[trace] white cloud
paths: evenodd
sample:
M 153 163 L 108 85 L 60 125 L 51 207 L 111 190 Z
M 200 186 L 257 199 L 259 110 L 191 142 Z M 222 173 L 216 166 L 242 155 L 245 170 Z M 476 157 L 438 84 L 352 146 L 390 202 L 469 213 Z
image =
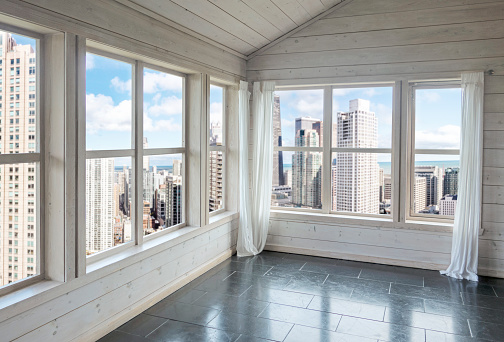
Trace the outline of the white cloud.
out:
M 372 97 L 378 94 L 377 90 L 374 88 L 370 88 L 365 90 L 364 91 L 364 95 L 369 96 L 367 97 Z
M 438 128 L 434 130 L 424 131 L 426 130 L 417 131 L 415 134 L 415 139 L 416 141 L 415 148 L 427 149 L 432 148 L 458 149 L 460 145 L 460 126 L 452 125 L 446 125 Z
M 210 105 L 210 123 L 215 123 L 219 122 L 222 123 L 223 109 L 223 104 L 220 102 L 212 102 Z
M 429 103 L 433 103 L 437 102 L 441 100 L 441 96 L 438 92 L 432 91 L 419 91 L 417 94 L 417 99 L 420 101 L 424 101 Z
M 336 88 L 334 89 L 333 90 L 333 96 L 344 96 L 352 92 L 354 89 Z
M 94 55 L 90 54 L 86 54 L 86 70 L 89 70 L 94 69 L 95 65 L 95 60 Z
M 371 103 L 370 107 L 371 111 L 374 111 L 378 120 L 378 124 L 383 124 L 392 125 L 392 108 L 384 104 L 380 103 Z
M 155 132 L 160 131 L 167 132 L 171 131 L 178 132 L 182 132 L 182 127 L 180 123 L 175 123 L 173 119 L 159 120 L 154 120 L 144 113 L 144 118 L 143 127 L 145 131 L 150 132 Z
M 132 86 L 131 79 L 124 81 L 120 80 L 119 77 L 115 76 L 111 81 L 111 87 L 115 90 L 120 93 L 124 93 L 127 92 L 131 94 Z
M 86 94 L 86 128 L 89 134 L 93 134 L 100 130 L 109 131 L 131 131 L 131 110 L 132 104 L 130 100 L 123 101 L 116 105 L 110 96 L 99 94 Z
M 290 128 L 295 126 L 295 121 L 293 120 L 283 119 L 282 117 L 281 122 L 281 124 L 282 130 L 286 128 Z
M 154 103 L 151 106 L 148 102 L 144 109 L 148 114 L 148 115 L 152 117 L 167 116 L 178 115 L 182 115 L 182 99 L 175 96 L 162 97 L 162 98 L 156 96 L 153 100 Z
M 144 72 L 144 93 L 153 93 L 170 90 L 173 91 L 182 91 L 182 81 L 181 77 L 176 76 L 164 73 L 150 72 Z

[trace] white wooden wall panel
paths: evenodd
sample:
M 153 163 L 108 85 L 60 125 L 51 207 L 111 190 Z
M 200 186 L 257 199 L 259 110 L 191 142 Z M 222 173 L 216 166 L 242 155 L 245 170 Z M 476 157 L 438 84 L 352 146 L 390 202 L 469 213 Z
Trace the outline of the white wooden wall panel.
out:
M 395 80 L 412 75 L 436 78 L 454 72 L 481 70 L 493 70 L 495 75 L 485 77 L 484 132 L 482 227 L 479 265 L 481 273 L 504 277 L 504 123 L 504 16 L 504 1 L 427 0 L 423 1 L 403 0 L 354 1 L 250 59 L 247 64 L 248 80 L 275 80 L 280 84 L 315 84 L 372 81 L 388 79 Z M 451 234 L 442 232 L 384 228 L 384 225 L 372 224 L 368 226 L 343 224 L 337 219 L 330 225 L 314 219 L 292 220 L 284 215 L 272 217 L 267 249 L 297 252 L 409 266 L 438 268 L 448 263 L 451 249 Z
M 236 244 L 237 224 L 236 220 L 201 234 L 190 240 L 171 247 L 154 256 L 140 260 L 129 266 L 111 273 L 106 276 L 39 305 L 18 315 L 0 322 L 0 329 L 3 339 L 26 341 L 40 340 L 69 341 L 82 334 L 96 334 L 101 335 L 125 322 L 129 319 L 123 310 L 136 310 L 140 307 L 145 309 L 157 302 L 151 298 L 160 299 L 177 289 L 173 285 L 201 266 L 217 258 L 223 253 L 232 251 Z M 109 326 L 100 326 L 101 322 L 114 317 Z M 74 325 L 77 320 L 80 325 Z M 25 322 L 21 326 L 18 322 Z
M 177 57 L 179 65 L 188 62 L 195 70 L 208 71 L 201 68 L 208 68 L 236 76 L 243 76 L 245 64 L 243 59 L 222 49 L 173 28 L 162 22 L 151 18 L 139 12 L 133 10 L 117 2 L 109 0 L 102 1 L 96 0 L 81 1 L 77 0 L 24 0 L 20 1 L 8 0 L 2 0 L 2 12 L 36 22 L 40 24 L 60 30 L 65 30 L 107 43 L 115 36 L 132 41 L 128 48 L 136 52 L 140 49 L 136 45 L 147 46 L 152 50 L 158 49 L 165 54 L 164 60 L 170 57 Z

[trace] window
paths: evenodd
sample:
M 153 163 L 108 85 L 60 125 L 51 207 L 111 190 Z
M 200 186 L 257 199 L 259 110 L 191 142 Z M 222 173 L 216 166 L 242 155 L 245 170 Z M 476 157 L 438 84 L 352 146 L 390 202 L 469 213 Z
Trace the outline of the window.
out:
M 133 72 L 133 64 L 93 54 L 94 62 L 94 67 L 86 70 L 86 185 L 86 254 L 88 255 L 114 247 L 132 240 L 132 211 L 135 205 L 132 195 L 133 187 L 132 159 L 133 155 L 132 128 L 132 89 L 131 82 L 120 83 L 120 79 L 130 80 Z
M 14 240 L 3 241 L 1 245 L 11 245 L 17 248 L 2 249 L 0 253 L 11 253 L 20 255 L 31 254 L 30 259 L 9 257 L 10 265 L 16 272 L 11 279 L 0 277 L 0 286 L 25 279 L 32 275 L 40 274 L 40 262 L 41 258 L 39 245 L 40 237 L 39 217 L 40 179 L 43 170 L 40 169 L 41 155 L 40 151 L 34 148 L 29 149 L 27 144 L 16 143 L 0 146 L 0 179 L 13 181 L 17 183 L 9 183 L 9 188 L 15 191 L 4 191 L 0 193 L 0 238 L 13 237 L 12 230 L 15 229 Z M 3 57 L 13 65 L 28 61 L 36 56 L 38 44 L 36 39 L 11 33 L 5 33 L 13 38 L 13 45 Z M 9 134 L 8 139 L 20 141 L 20 135 L 25 136 L 28 131 L 28 126 L 6 126 L 16 134 Z M 24 96 L 24 91 L 15 95 L 15 87 L 8 87 L 1 101 L 19 99 L 19 95 Z M 11 67 L 11 75 L 16 75 L 26 83 L 26 77 L 20 73 L 20 67 Z M 28 110 L 15 111 L 21 119 L 28 118 Z M 39 137 L 38 129 L 30 129 L 34 141 Z M 7 274 L 3 267 L 8 267 L 3 261 L 0 265 L 0 274 Z M 19 234 L 29 237 L 31 241 L 17 240 Z M 31 169 L 38 170 L 31 175 L 32 179 L 28 183 L 27 176 Z M 14 148 L 15 144 L 17 149 L 15 154 L 10 154 L 8 148 Z M 0 260 L 6 260 L 8 255 L 1 255 Z M 32 227 L 28 235 L 28 221 Z M 10 102 L 10 107 L 14 107 L 14 102 Z M 19 102 L 16 102 L 15 106 L 19 108 Z M 14 117 L 14 110 L 9 114 Z M 27 267 L 26 263 L 30 263 L 30 268 Z M 33 79 L 34 84 L 39 80 Z M 4 133 L 0 133 L 0 140 Z M 29 194 L 33 194 L 29 200 Z M 35 101 L 33 107 L 37 106 Z
M 461 111 L 461 94 L 460 82 L 442 82 L 434 84 L 428 82 L 411 84 L 412 105 L 411 110 L 412 122 L 411 151 L 410 193 L 410 210 L 409 215 L 413 218 L 439 216 L 437 217 L 453 218 L 456 210 L 458 187 Z
M 225 89 L 224 87 L 212 84 L 210 87 L 209 99 L 210 97 L 209 124 L 209 159 L 208 163 L 209 183 L 209 212 L 215 212 L 224 209 L 224 190 L 225 164 L 225 124 L 224 103 Z
M 184 125 L 183 101 L 184 77 L 155 67 L 143 67 L 143 98 L 144 102 L 143 129 L 143 232 L 145 236 L 183 223 L 184 166 L 185 154 L 180 152 L 184 151 L 183 129 Z
M 86 146 L 87 152 L 86 175 L 86 251 L 88 255 L 140 239 L 145 235 L 149 235 L 184 223 L 184 162 L 185 158 L 183 99 L 185 76 L 156 66 L 146 66 L 142 63 L 112 55 L 102 56 L 99 52 L 87 53 L 87 61 L 92 59 L 94 67 L 86 69 Z M 135 71 L 141 73 L 143 86 L 142 103 L 143 115 L 133 109 L 133 89 L 142 89 L 140 84 L 133 86 L 132 79 Z M 133 163 L 138 158 L 141 162 Z
M 324 101 L 324 89 L 308 89 L 304 90 L 275 90 L 273 117 L 273 142 L 274 146 L 273 163 L 272 206 L 312 209 L 322 209 L 322 201 L 323 135 Z

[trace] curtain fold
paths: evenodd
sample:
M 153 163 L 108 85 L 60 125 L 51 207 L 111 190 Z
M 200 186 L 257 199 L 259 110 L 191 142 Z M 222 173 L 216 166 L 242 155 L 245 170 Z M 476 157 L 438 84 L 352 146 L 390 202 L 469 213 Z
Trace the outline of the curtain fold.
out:
M 250 185 L 248 179 L 249 165 L 248 150 L 249 152 L 248 139 L 249 124 L 248 105 L 249 93 L 247 89 L 249 85 L 245 82 L 241 82 L 240 87 L 239 99 L 240 163 L 239 177 L 240 181 L 240 223 L 238 235 L 237 249 L 238 257 L 256 255 L 262 251 L 266 243 L 269 222 L 271 198 L 273 147 L 272 119 L 273 105 L 274 82 L 255 82 L 253 86 L 252 117 L 253 121 L 252 140 L 252 171 Z
M 484 72 L 462 73 L 462 119 L 461 136 L 460 167 L 458 185 L 457 207 L 455 215 L 453 237 L 452 241 L 451 262 L 447 270 L 440 272 L 451 277 L 459 279 L 467 279 L 473 281 L 478 281 L 477 271 L 478 261 L 478 238 L 481 220 L 482 178 L 483 115 L 484 79 Z

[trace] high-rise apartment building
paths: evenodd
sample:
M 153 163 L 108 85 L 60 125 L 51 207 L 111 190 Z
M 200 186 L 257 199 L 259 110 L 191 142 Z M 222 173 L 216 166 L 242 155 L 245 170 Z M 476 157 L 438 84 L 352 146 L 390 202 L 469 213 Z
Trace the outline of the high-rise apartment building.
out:
M 442 197 L 443 189 L 443 173 L 442 169 L 437 166 L 420 166 L 416 165 L 415 168 L 415 177 L 422 177 L 426 178 L 426 202 L 427 200 L 426 206 L 438 206 L 440 201 Z
M 94 253 L 114 246 L 114 170 L 114 159 L 110 158 L 103 158 L 99 159 L 86 159 L 86 249 L 88 253 Z
M 0 242 L 0 285 L 5 285 L 12 282 L 37 274 L 37 257 L 36 196 L 36 163 L 26 163 L 24 164 L 5 164 L 0 166 Z M 0 32 L 0 154 L 36 152 L 36 78 L 36 54 L 33 45 L 18 45 L 10 33 Z
M 321 208 L 321 183 L 322 153 L 318 152 L 304 152 L 296 151 L 292 157 L 292 201 L 293 205 L 302 207 Z M 298 118 L 296 121 L 296 131 L 295 146 L 304 147 L 319 147 L 320 141 L 319 133 L 313 128 L 313 124 L 317 124 L 318 120 L 310 118 Z
M 440 215 L 453 216 L 455 215 L 457 204 L 457 195 L 454 195 L 450 196 L 444 196 L 440 201 L 440 208 L 439 213 Z
M 425 177 L 420 177 L 416 176 L 414 179 L 413 200 L 413 210 L 416 214 L 420 212 L 426 208 L 427 194 L 427 178 Z
M 209 210 L 210 212 L 218 210 L 224 207 L 223 198 L 223 180 L 224 166 L 223 153 L 220 151 L 209 151 Z M 212 123 L 210 130 L 210 146 L 222 146 L 222 129 L 220 123 Z M 177 172 L 179 176 L 181 172 L 181 161 L 177 161 Z M 174 166 L 174 177 L 175 175 L 175 163 Z
M 457 195 L 458 193 L 458 184 L 459 168 L 446 168 L 443 183 L 443 196 L 450 195 Z
M 280 113 L 280 97 L 277 95 L 274 96 L 273 111 L 273 146 L 282 146 L 281 118 Z M 272 185 L 277 186 L 286 185 L 284 177 L 283 162 L 283 151 L 273 151 L 273 172 Z
M 333 209 L 337 211 L 346 211 L 358 213 L 379 214 L 379 167 L 377 161 L 377 155 L 373 153 L 361 153 L 337 152 L 336 197 L 333 201 Z M 337 112 L 337 139 L 336 148 L 377 148 L 377 119 L 374 112 L 370 112 L 370 101 L 361 99 L 354 99 L 349 102 L 349 112 Z

